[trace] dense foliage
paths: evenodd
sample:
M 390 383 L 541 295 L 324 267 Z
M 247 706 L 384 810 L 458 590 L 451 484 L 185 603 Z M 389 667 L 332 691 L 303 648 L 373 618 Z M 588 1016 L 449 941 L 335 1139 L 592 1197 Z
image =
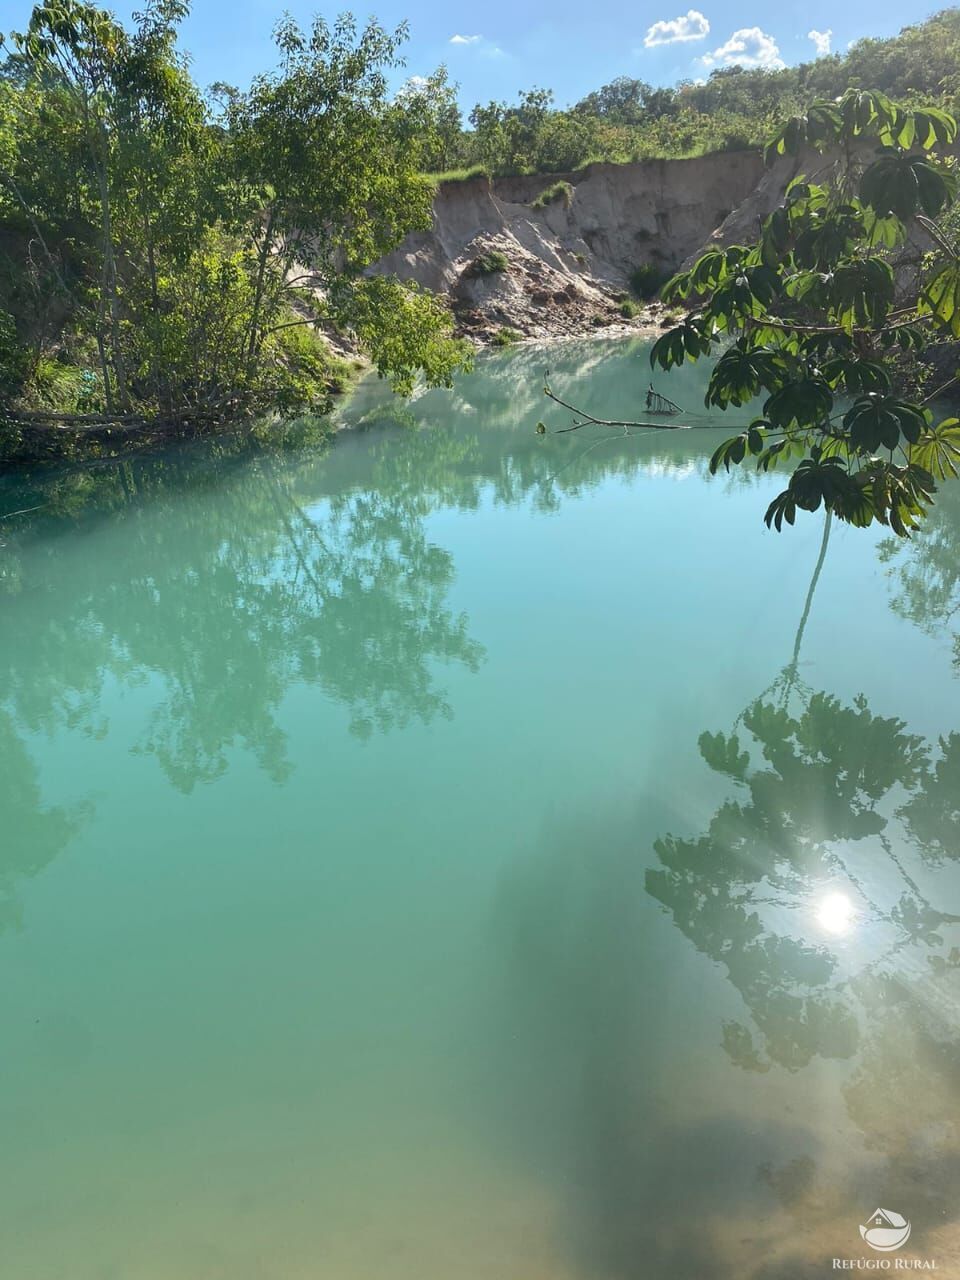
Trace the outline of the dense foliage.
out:
M 769 163 L 785 153 L 807 153 L 822 180 L 793 179 L 780 206 L 764 221 L 758 242 L 712 250 L 666 285 L 663 297 L 696 308 L 654 343 L 650 363 L 665 368 L 716 354 L 705 403 L 723 409 L 764 397 L 761 417 L 717 449 L 710 466 L 730 468 L 752 458 L 765 471 L 787 462 L 795 466 L 787 485 L 766 510 L 767 525 L 793 524 L 797 511 L 825 509 L 855 526 L 884 523 L 903 536 L 915 528 L 932 502 L 937 483 L 960 471 L 960 420 L 950 416 L 937 421 L 924 401 L 909 399 L 898 385 L 898 362 L 912 359 L 935 344 L 960 339 L 960 253 L 947 228 L 957 189 L 952 160 L 938 159 L 937 151 L 957 139 L 955 118 L 936 108 L 908 110 L 879 93 L 850 90 L 838 101 L 822 101 L 787 122 L 766 149 Z
M 889 39 L 861 39 L 846 52 L 784 69 L 718 67 L 703 81 L 683 81 L 675 87 L 654 87 L 639 79 L 621 76 L 567 109 L 556 108 L 553 92 L 535 88 L 521 94 L 515 105 L 500 101 L 475 105 L 466 128 L 461 128 L 454 101 L 437 85 L 436 105 L 445 112 L 443 137 L 432 155 L 434 169 L 465 172 L 478 168 L 496 174 L 568 171 L 593 160 L 628 161 L 651 157 L 674 157 L 758 146 L 790 115 L 804 110 L 815 98 L 838 98 L 849 88 L 875 88 L 890 96 L 954 107 L 960 84 L 960 9 L 947 9 Z
M 75 0 L 48 0 L 34 9 L 27 31 L 10 37 L 11 54 L 0 70 L 0 406 L 16 412 L 223 417 L 270 407 L 288 411 L 323 408 L 339 371 L 314 330 L 321 324 L 353 333 L 381 371 L 405 389 L 419 369 L 433 382 L 446 382 L 465 357 L 440 301 L 390 278 L 367 279 L 363 271 L 412 230 L 430 224 L 430 186 L 419 176 L 436 142 L 436 115 L 423 92 L 392 96 L 386 83 L 406 31 L 388 32 L 373 21 L 360 31 L 348 15 L 331 25 L 318 18 L 307 32 L 285 18 L 275 31 L 280 67 L 241 91 L 222 85 L 210 100 L 200 93 L 176 47 L 176 27 L 187 11 L 185 0 L 150 0 L 128 32 L 107 12 Z

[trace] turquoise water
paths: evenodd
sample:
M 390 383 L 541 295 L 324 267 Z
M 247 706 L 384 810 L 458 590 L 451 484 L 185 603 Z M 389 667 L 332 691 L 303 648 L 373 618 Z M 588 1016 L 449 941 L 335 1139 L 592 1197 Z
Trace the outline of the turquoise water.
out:
M 183 447 L 164 456 L 3 484 L 0 529 L 0 1275 L 16 1280 L 638 1280 L 788 1280 L 832 1271 L 832 1257 L 874 1257 L 858 1232 L 878 1204 L 910 1218 L 913 1233 L 897 1259 L 937 1260 L 940 1275 L 960 1275 L 960 927 L 960 646 L 960 493 L 946 492 L 928 531 L 907 546 L 837 526 L 825 542 L 821 515 L 778 537 L 760 522 L 778 479 L 706 475 L 716 431 L 535 435 L 569 420 L 540 394 L 544 364 L 556 389 L 605 417 L 634 416 L 650 376 L 641 344 L 595 342 L 506 352 L 457 385 L 398 407 L 370 383 L 342 411 L 353 429 L 326 451 Z M 657 384 L 683 405 L 700 403 L 704 371 L 690 367 Z

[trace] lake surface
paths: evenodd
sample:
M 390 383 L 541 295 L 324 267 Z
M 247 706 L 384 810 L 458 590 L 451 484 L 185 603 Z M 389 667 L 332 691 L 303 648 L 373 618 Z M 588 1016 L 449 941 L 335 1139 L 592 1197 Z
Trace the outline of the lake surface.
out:
M 781 479 L 706 474 L 717 431 L 535 433 L 570 421 L 540 394 L 544 364 L 557 391 L 605 417 L 640 416 L 649 373 L 643 344 L 598 342 L 519 350 L 483 360 L 474 375 L 402 406 L 368 383 L 341 413 L 353 425 L 330 449 L 183 448 L 158 458 L 2 482 L 0 514 L 38 507 L 0 522 L 0 1271 L 11 1280 L 780 1280 L 833 1273 L 833 1257 L 936 1261 L 939 1275 L 960 1277 L 960 645 L 960 483 L 911 545 L 835 525 L 811 596 L 825 531 L 820 513 L 778 536 L 761 519 Z M 859 1235 L 878 1205 L 911 1220 L 912 1236 L 896 1254 L 873 1253 Z M 682 405 L 701 405 L 706 370 L 690 367 L 656 383 Z

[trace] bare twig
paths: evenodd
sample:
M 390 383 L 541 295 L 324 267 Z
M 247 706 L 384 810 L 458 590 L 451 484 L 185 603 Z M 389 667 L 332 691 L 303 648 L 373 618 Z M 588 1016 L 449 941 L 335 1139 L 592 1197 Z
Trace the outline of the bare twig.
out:
M 922 214 L 916 214 L 916 220 L 947 255 L 957 261 L 958 255 L 956 247 L 949 242 L 944 234 L 933 220 Z
M 577 430 L 586 425 L 623 428 L 632 427 L 665 430 L 686 429 L 684 424 L 668 421 L 651 422 L 635 420 L 608 420 L 595 417 L 557 396 L 546 384 L 543 392 L 548 398 L 577 415 L 581 420 L 568 427 L 556 429 L 553 434 L 561 434 Z
M 667 409 L 675 413 L 684 413 L 683 408 L 669 397 L 664 396 L 656 391 L 652 383 L 650 383 L 648 389 L 646 397 L 646 408 L 655 412 L 661 411 L 654 402 L 659 402 Z
M 960 375 L 955 375 L 926 396 L 920 403 L 925 405 L 939 396 L 955 384 L 960 380 Z
M 42 503 L 32 507 L 21 509 L 6 513 L 0 515 L 0 520 L 10 519 L 17 516 L 33 512 L 42 509 L 48 505 L 47 503 Z

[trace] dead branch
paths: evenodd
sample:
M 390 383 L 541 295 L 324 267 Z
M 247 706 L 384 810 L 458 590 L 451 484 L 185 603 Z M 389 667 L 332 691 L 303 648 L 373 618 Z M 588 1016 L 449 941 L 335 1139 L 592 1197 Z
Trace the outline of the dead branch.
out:
M 589 414 L 584 410 L 564 400 L 551 391 L 550 386 L 544 385 L 544 394 L 551 400 L 574 413 L 580 420 L 567 427 L 554 430 L 552 434 L 560 434 L 575 431 L 586 425 L 596 425 L 605 427 L 624 428 L 631 427 L 667 430 L 687 429 L 685 424 L 671 421 L 609 420 L 598 418 Z

